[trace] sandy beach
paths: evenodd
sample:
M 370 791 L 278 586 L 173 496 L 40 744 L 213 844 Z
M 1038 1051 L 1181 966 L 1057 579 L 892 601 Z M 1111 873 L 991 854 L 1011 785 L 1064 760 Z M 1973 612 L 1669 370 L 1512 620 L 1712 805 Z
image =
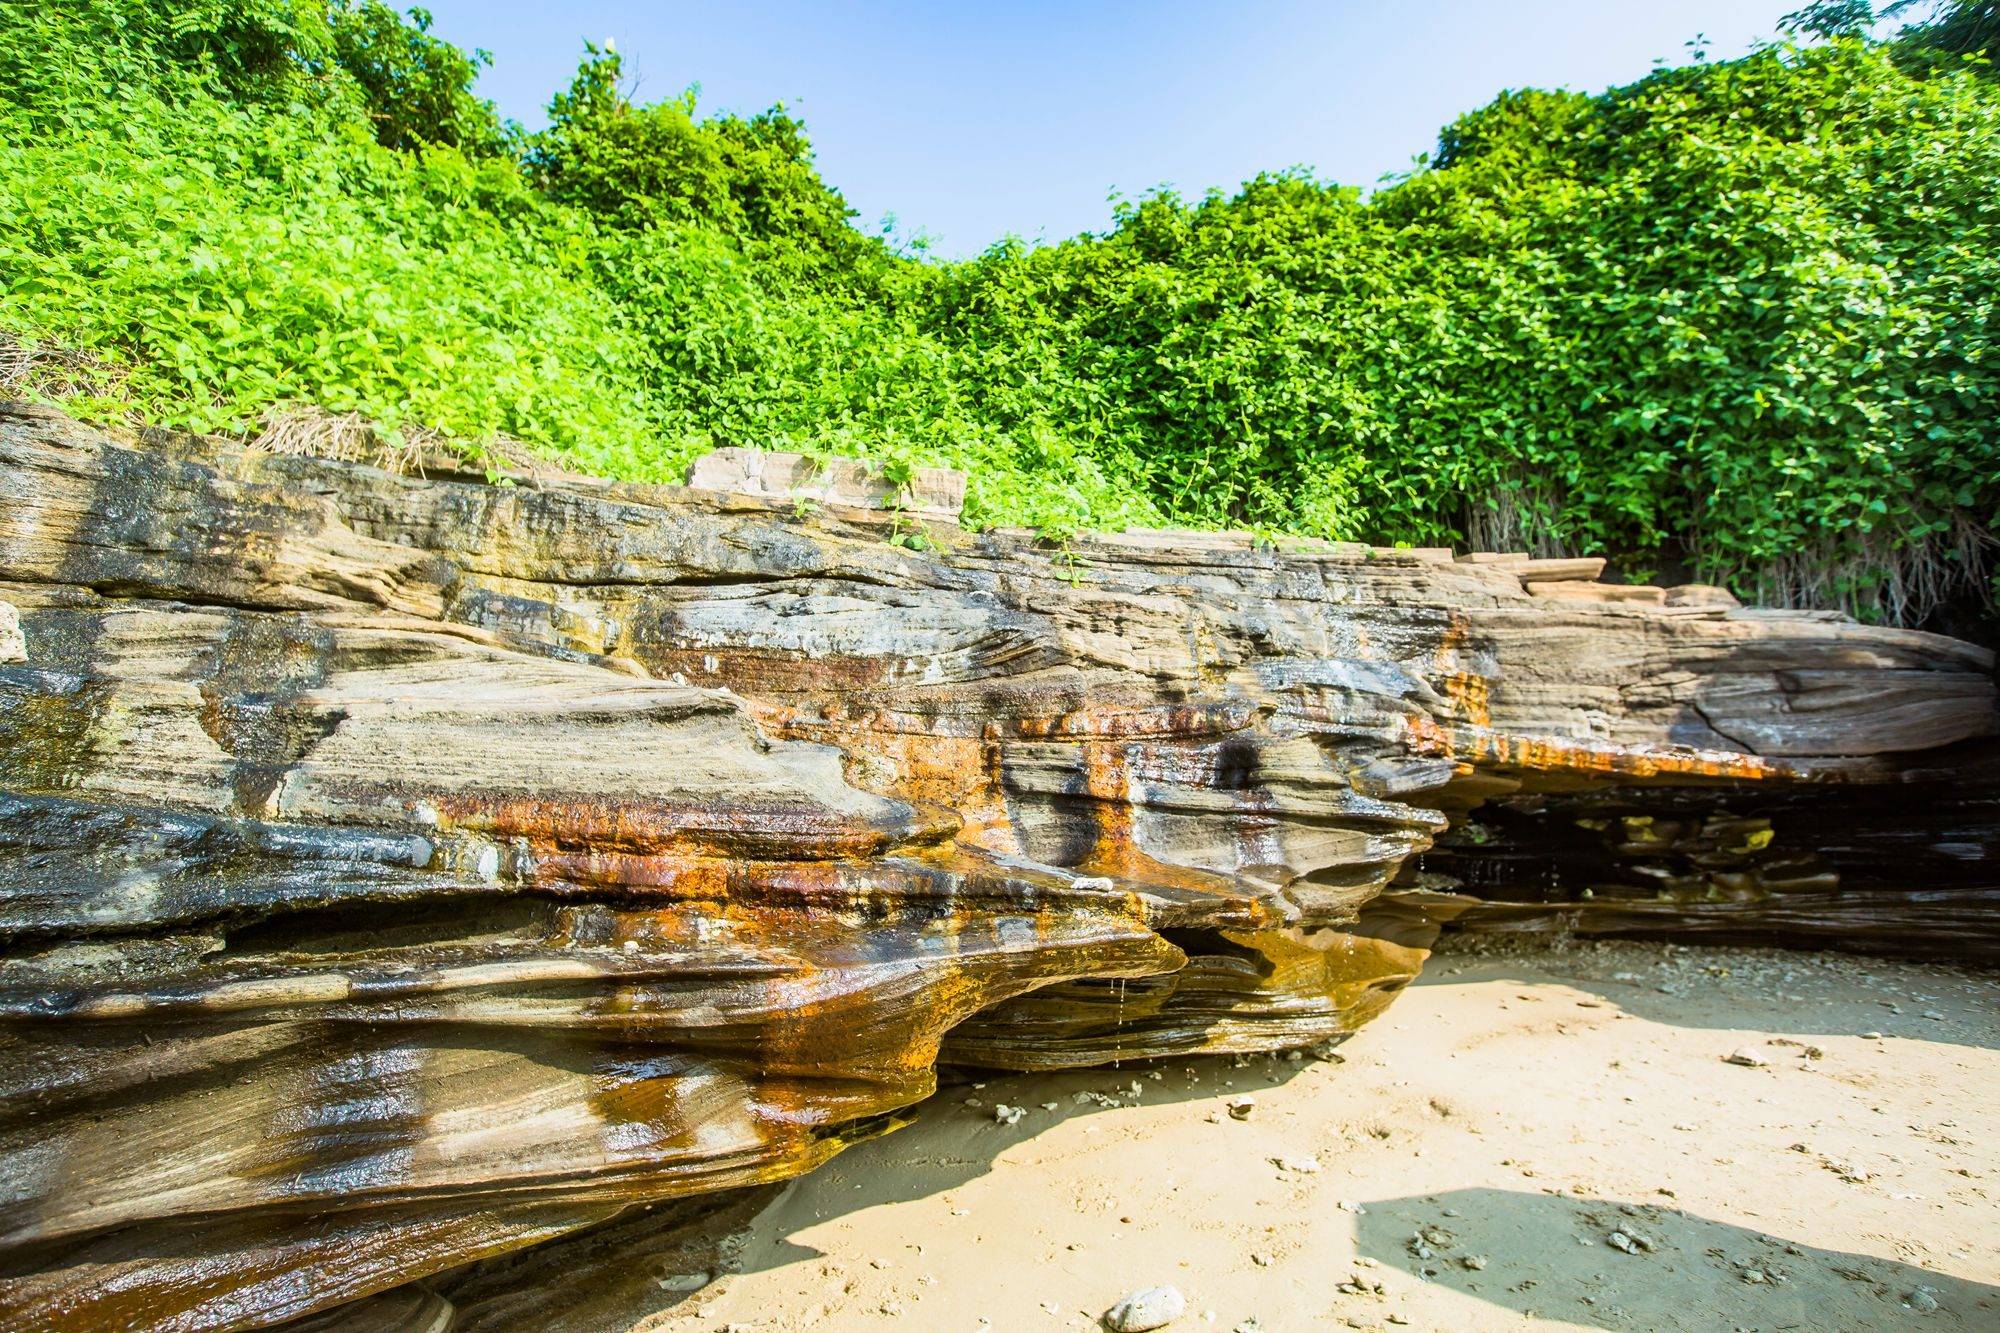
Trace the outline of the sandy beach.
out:
M 1462 940 L 1439 955 L 1385 1016 L 1326 1059 L 1214 1059 L 951 1083 L 900 1132 L 863 1144 L 787 1188 L 715 1252 L 708 1286 L 662 1269 L 638 1326 L 673 1330 L 1084 1329 L 1128 1290 L 1169 1283 L 1186 1295 L 1185 1329 L 1835 1329 L 2000 1327 L 2000 1004 L 2000 979 L 1950 968 L 1773 951 L 1630 944 L 1477 948 Z

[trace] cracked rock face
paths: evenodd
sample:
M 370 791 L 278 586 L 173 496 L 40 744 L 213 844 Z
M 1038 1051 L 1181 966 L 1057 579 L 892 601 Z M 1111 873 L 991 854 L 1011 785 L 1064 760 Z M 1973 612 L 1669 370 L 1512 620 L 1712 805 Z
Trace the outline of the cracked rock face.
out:
M 619 1232 L 641 1207 L 806 1171 L 932 1091 L 938 1061 L 1034 1070 L 1176 1054 L 1294 1049 L 1348 1035 L 1416 975 L 1441 924 L 1513 882 L 1452 841 L 1497 811 L 1610 820 L 1675 801 L 1691 810 L 1841 797 L 1850 841 L 1867 842 L 1866 793 L 1897 793 L 1993 731 L 1991 657 L 1940 637 L 1727 606 L 1593 593 L 1572 571 L 1317 543 L 1281 552 L 1226 538 L 1144 533 L 1048 545 L 934 524 L 928 553 L 885 541 L 906 518 L 692 490 L 565 481 L 558 489 L 417 478 L 159 433 L 115 438 L 43 410 L 0 406 L 0 594 L 26 640 L 0 639 L 0 1325 L 29 1328 L 261 1326 L 359 1303 L 434 1328 L 495 1325 L 553 1271 L 520 1252 Z M 1768 851 L 1753 813 L 1671 854 L 1709 876 Z M 1738 886 L 1768 902 L 1803 890 L 1776 870 Z M 1838 865 L 1811 910 L 1839 921 Z M 1895 894 L 1871 893 L 1868 920 L 1898 920 Z

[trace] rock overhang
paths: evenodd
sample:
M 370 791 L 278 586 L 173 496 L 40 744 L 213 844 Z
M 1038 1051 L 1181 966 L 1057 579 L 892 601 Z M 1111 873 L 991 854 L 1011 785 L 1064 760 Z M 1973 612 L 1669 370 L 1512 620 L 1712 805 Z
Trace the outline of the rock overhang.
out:
M 883 540 L 905 516 L 651 487 L 416 478 L 182 436 L 115 437 L 41 409 L 0 408 L 0 600 L 18 611 L 25 660 L 0 665 L 1 1015 L 12 1207 L 0 1306 L 16 1317 L 242 1326 L 293 1317 L 606 1219 L 635 1204 L 784 1177 L 929 1091 L 938 1059 L 1021 1069 L 1335 1042 L 1384 1008 L 1451 916 L 1519 921 L 1462 893 L 1480 848 L 1432 849 L 1503 802 L 1814 800 L 1829 790 L 1904 791 L 1993 732 L 1991 655 L 1937 636 L 1737 609 L 1720 599 L 1597 593 L 1583 565 L 1168 532 L 1043 542 L 932 523 L 929 552 Z M 1743 899 L 1838 920 L 1838 900 L 1760 861 Z M 1757 857 L 1713 811 L 1675 855 Z M 191 1241 L 177 1217 L 213 1220 Z

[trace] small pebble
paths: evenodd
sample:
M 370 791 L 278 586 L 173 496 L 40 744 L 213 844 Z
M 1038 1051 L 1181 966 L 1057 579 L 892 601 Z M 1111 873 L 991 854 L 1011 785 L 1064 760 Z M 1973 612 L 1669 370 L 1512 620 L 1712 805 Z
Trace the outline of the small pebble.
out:
M 656 1285 L 662 1290 L 675 1293 L 686 1293 L 699 1290 L 710 1282 L 712 1276 L 707 1270 L 683 1274 L 672 1274 L 656 1279 Z
M 1136 1290 L 1121 1298 L 1103 1317 L 1104 1325 L 1114 1333 L 1139 1333 L 1163 1327 L 1182 1316 L 1186 1308 L 1184 1296 L 1174 1286 L 1167 1285 Z

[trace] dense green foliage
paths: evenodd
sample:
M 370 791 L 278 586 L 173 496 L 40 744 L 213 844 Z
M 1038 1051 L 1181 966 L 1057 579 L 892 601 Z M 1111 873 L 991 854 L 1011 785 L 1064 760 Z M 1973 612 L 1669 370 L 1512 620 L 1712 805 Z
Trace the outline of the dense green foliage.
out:
M 1335 537 L 1607 552 L 1637 570 L 1673 565 L 1771 596 L 1913 617 L 1974 578 L 2000 502 L 2000 85 L 1986 60 L 1991 4 L 1944 4 L 1898 42 L 1855 36 L 1866 6 L 1822 3 L 1800 23 L 1826 40 L 1671 70 L 1599 96 L 1510 92 L 1444 130 L 1433 162 L 1372 195 L 1288 173 L 1194 201 L 1162 193 L 1119 207 L 1111 231 L 1046 247 L 1006 242 L 970 262 L 938 263 L 865 234 L 815 169 L 803 125 L 784 111 L 701 118 L 691 95 L 641 107 L 620 92 L 618 56 L 592 49 L 539 134 L 503 126 L 471 89 L 480 62 L 373 0 L 82 0 L 56 7 L 0 0 L 0 334 L 96 354 L 106 369 L 74 405 L 212 429 L 253 430 L 273 407 L 304 403 L 475 440 L 504 435 L 612 475 L 666 479 L 713 443 L 758 444 L 970 467 L 974 522 L 1027 522 L 1053 532 L 1137 522 L 1259 527 Z
M 1884 8 L 1884 17 L 1905 18 L 1917 17 L 1919 21 L 1910 25 L 1905 35 L 1907 49 L 1940 51 L 1948 56 L 1976 54 L 1990 57 L 2000 53 L 2000 0 L 1896 0 Z M 1846 0 L 1851 5 L 1865 9 L 1860 0 Z

